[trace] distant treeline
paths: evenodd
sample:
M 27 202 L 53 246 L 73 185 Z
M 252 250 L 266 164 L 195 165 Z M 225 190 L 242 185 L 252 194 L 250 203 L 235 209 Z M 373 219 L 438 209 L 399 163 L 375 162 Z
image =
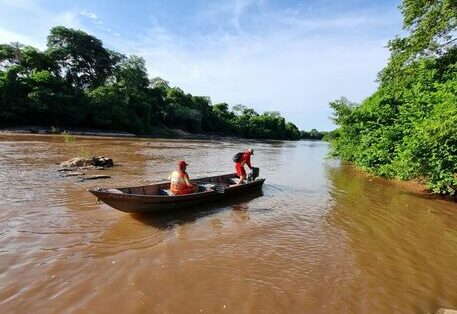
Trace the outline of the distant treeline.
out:
M 401 8 L 404 19 L 404 28 L 409 34 L 403 38 L 398 37 L 388 42 L 391 53 L 389 62 L 379 75 L 379 86 L 376 92 L 360 104 L 354 104 L 343 98 L 330 103 L 334 113 L 334 120 L 339 127 L 333 134 L 333 154 L 374 174 L 390 178 L 409 179 L 417 179 L 425 182 L 433 192 L 456 196 L 457 186 L 457 7 L 455 1 L 426 1 L 404 0 Z
M 260 139 L 280 139 L 297 140 L 303 137 L 294 123 L 286 122 L 279 112 L 265 112 L 261 114 L 243 105 L 235 105 L 231 111 L 226 103 L 212 104 L 209 97 L 196 96 L 186 93 L 178 87 L 170 87 L 166 81 L 160 78 L 149 79 L 143 58 L 136 56 L 128 57 L 105 48 L 100 40 L 82 31 L 59 26 L 51 29 L 45 51 L 15 43 L 0 45 L 0 127 L 31 125 L 47 126 L 62 129 L 70 127 L 83 127 L 127 131 L 139 134 L 159 134 L 165 130 L 178 129 L 192 133 L 210 133 Z
M 326 140 L 326 137 L 329 132 L 319 131 L 315 129 L 313 129 L 309 131 L 300 131 L 301 140 L 302 139 L 321 140 Z

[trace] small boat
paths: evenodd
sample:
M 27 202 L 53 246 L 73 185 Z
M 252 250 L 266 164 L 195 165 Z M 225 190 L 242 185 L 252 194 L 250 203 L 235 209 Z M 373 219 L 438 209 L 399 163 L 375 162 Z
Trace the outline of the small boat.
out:
M 132 187 L 114 188 L 97 188 L 87 190 L 94 195 L 101 201 L 118 210 L 130 213 L 150 213 L 191 207 L 195 205 L 202 204 L 217 200 L 226 199 L 244 194 L 260 191 L 265 179 L 256 179 L 249 182 L 237 185 L 238 176 L 235 174 L 228 174 L 216 176 L 195 179 L 191 182 L 198 185 L 198 192 L 182 195 L 172 195 L 169 190 L 170 182 L 161 182 L 149 185 Z

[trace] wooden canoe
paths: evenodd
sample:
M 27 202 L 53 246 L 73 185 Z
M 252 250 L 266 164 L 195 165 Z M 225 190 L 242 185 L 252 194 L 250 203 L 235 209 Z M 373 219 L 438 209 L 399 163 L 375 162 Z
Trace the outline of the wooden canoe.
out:
M 234 184 L 238 178 L 235 173 L 223 175 L 195 179 L 191 182 L 198 185 L 198 192 L 184 195 L 171 195 L 167 192 L 170 184 L 169 181 L 142 186 L 117 188 L 96 188 L 87 190 L 101 201 L 118 210 L 131 213 L 141 212 L 146 213 L 150 213 L 191 207 L 197 205 L 250 193 L 260 191 L 265 179 L 257 179 L 253 181 L 239 185 Z

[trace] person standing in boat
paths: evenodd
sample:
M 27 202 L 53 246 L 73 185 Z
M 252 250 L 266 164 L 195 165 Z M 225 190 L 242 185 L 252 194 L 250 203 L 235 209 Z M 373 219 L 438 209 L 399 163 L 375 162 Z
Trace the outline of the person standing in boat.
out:
M 246 178 L 246 172 L 244 166 L 245 165 L 246 165 L 251 169 L 252 169 L 251 162 L 251 156 L 254 155 L 254 150 L 255 149 L 251 148 L 250 149 L 245 151 L 246 152 L 236 154 L 234 158 L 236 172 L 239 177 L 240 178 L 238 183 L 236 184 L 243 184 Z
M 179 195 L 193 193 L 197 190 L 197 186 L 191 183 L 188 175 L 186 171 L 187 163 L 183 160 L 178 162 L 178 169 L 172 172 L 172 174 L 168 177 L 171 181 L 170 186 L 170 191 L 175 195 Z

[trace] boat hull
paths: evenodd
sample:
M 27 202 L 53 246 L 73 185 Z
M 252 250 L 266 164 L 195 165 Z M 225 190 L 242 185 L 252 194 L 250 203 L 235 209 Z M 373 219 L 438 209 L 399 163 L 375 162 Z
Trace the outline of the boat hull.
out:
M 98 200 L 120 211 L 131 213 L 149 213 L 162 212 L 193 207 L 221 200 L 226 200 L 238 196 L 260 191 L 265 179 L 259 179 L 248 183 L 237 185 L 224 183 L 228 180 L 236 178 L 235 174 L 226 175 L 196 179 L 192 181 L 197 184 L 214 184 L 218 185 L 218 189 L 183 195 L 158 195 L 160 190 L 165 189 L 169 186 L 169 182 L 164 182 L 146 186 L 121 188 L 117 189 L 89 189 L 88 191 L 98 198 Z

